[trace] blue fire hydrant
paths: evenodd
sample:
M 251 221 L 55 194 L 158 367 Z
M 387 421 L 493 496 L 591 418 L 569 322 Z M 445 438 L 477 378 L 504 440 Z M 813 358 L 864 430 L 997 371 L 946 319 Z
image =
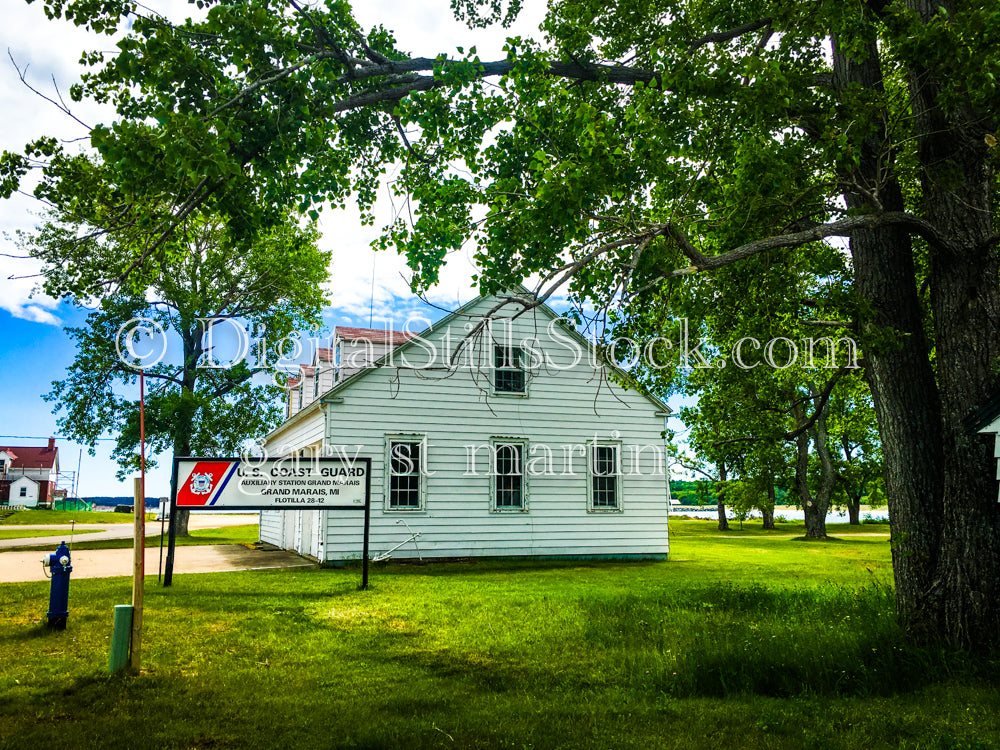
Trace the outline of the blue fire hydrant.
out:
M 65 630 L 68 616 L 68 597 L 70 574 L 72 570 L 70 563 L 70 551 L 63 541 L 54 553 L 43 558 L 41 563 L 51 571 L 51 580 L 49 610 L 47 614 L 49 627 L 58 630 Z

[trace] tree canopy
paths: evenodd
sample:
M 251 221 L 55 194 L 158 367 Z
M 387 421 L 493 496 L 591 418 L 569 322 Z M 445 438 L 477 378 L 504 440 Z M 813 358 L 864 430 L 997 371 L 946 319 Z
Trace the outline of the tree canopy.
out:
M 997 277 L 996 184 L 1000 10 L 994 2 L 963 0 L 726 0 L 640 0 L 626 5 L 580 0 L 552 3 L 538 39 L 509 39 L 504 59 L 480 60 L 474 48 L 424 56 L 405 54 L 385 27 L 359 29 L 345 0 L 306 6 L 295 0 L 249 0 L 226 4 L 202 0 L 203 20 L 169 21 L 123 0 L 46 0 L 48 13 L 109 33 L 127 18 L 131 26 L 114 55 L 87 54 L 92 70 L 71 94 L 113 103 L 118 119 L 92 129 L 90 139 L 114 177 L 94 186 L 82 163 L 49 138 L 0 161 L 0 189 L 9 194 L 32 165 L 44 170 L 36 195 L 60 206 L 85 201 L 99 231 L 129 237 L 130 258 L 94 272 L 108 284 L 145 272 L 188 218 L 206 212 L 227 216 L 233 235 L 249 237 L 273 224 L 289 204 L 308 212 L 355 196 L 367 212 L 387 165 L 400 165 L 393 187 L 411 203 L 414 218 L 394 222 L 381 241 L 405 251 L 417 290 L 433 284 L 447 251 L 476 241 L 480 288 L 491 293 L 534 275 L 540 300 L 566 285 L 580 303 L 653 310 L 668 303 L 690 275 L 734 266 L 760 274 L 750 259 L 782 264 L 796 257 L 821 276 L 824 237 L 849 238 L 852 325 L 865 350 L 864 366 L 882 436 L 899 612 L 916 634 L 985 649 L 1000 626 L 1000 531 L 992 455 L 984 438 L 966 434 L 961 421 L 997 392 L 1000 300 Z M 452 5 L 473 24 L 507 19 L 519 6 L 494 0 L 455 0 Z

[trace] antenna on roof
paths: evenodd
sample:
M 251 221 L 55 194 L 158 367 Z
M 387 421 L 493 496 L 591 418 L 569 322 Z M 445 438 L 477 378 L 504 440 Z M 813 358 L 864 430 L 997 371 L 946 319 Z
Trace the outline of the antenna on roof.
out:
M 372 328 L 373 322 L 373 305 L 374 297 L 375 275 L 376 253 L 373 249 L 373 259 L 372 272 L 371 285 L 370 308 L 370 313 L 369 328 Z

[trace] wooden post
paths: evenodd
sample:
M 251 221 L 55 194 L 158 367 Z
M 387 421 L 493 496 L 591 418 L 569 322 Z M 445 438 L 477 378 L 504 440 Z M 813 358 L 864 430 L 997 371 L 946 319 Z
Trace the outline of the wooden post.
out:
M 145 508 L 143 492 L 143 483 L 141 478 L 136 478 L 134 492 L 135 497 L 134 530 L 134 556 L 132 602 L 133 611 L 129 660 L 131 669 L 137 673 L 140 669 L 142 623 L 143 617 L 144 550 L 144 522 Z

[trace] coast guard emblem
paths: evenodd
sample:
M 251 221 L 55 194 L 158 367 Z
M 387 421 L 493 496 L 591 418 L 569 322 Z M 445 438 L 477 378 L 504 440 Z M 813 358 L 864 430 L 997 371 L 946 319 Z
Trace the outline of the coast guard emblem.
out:
M 209 473 L 196 473 L 191 476 L 190 490 L 192 494 L 199 495 L 210 494 L 213 488 L 213 475 Z

